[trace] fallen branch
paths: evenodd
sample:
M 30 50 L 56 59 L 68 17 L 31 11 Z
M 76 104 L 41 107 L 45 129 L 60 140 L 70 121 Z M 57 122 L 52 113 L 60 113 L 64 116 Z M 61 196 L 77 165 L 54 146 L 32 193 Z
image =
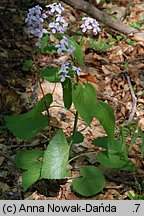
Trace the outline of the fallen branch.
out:
M 79 0 L 75 1 L 71 0 L 61 0 L 65 3 L 68 4 L 76 9 L 81 11 L 94 18 L 101 22 L 102 22 L 111 28 L 120 32 L 124 34 L 132 36 L 133 39 L 139 41 L 143 41 L 144 43 L 144 32 L 140 32 L 134 28 L 123 23 L 122 22 L 115 19 L 111 17 L 105 12 L 101 11 L 91 4 L 83 0 Z

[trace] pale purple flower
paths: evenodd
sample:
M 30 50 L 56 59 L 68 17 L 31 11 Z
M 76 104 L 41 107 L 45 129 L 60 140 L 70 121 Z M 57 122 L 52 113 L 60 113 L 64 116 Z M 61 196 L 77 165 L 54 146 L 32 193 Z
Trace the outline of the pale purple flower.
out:
M 80 76 L 81 69 L 75 66 L 72 66 L 72 70 L 76 72 L 77 76 Z
M 53 22 L 49 24 L 49 28 L 50 28 L 53 34 L 54 34 L 58 31 L 59 27 L 59 23 L 58 23 Z
M 69 55 L 70 55 L 74 52 L 75 48 L 73 45 L 71 45 L 69 46 L 68 40 L 64 35 L 63 37 L 60 42 L 60 43 L 55 46 L 57 49 L 58 47 L 57 53 L 59 54 L 63 52 L 64 52 Z
M 59 4 L 57 3 L 52 3 L 54 4 L 50 4 L 46 6 L 50 11 L 47 13 L 51 15 L 55 18 L 55 22 L 49 24 L 49 28 L 50 28 L 53 34 L 56 34 L 54 33 L 58 32 L 62 34 L 64 34 L 65 29 L 68 25 L 68 24 L 65 20 L 63 16 L 61 16 L 61 14 L 64 9 L 60 3 Z
M 49 28 L 50 28 L 53 34 L 57 33 L 55 32 L 60 32 L 58 33 L 64 34 L 64 28 L 69 25 L 65 22 L 66 23 L 54 22 L 53 22 L 49 24 Z
M 98 34 L 99 30 L 100 32 L 99 24 L 95 19 L 92 25 L 93 27 L 93 31 L 94 35 Z
M 46 19 L 47 18 L 47 14 L 45 13 L 43 13 L 42 16 L 43 19 Z
M 62 63 L 62 64 L 59 71 L 58 72 L 60 75 L 60 81 L 63 82 L 64 82 L 66 78 L 70 78 L 71 76 L 70 77 L 70 72 L 74 71 L 77 75 L 78 76 L 80 76 L 81 69 L 78 67 L 74 66 L 69 62 L 64 62 L 66 63 Z
M 81 19 L 86 21 L 85 22 L 86 24 L 93 23 L 93 20 L 95 19 L 88 17 L 84 17 Z
M 70 67 L 70 63 L 68 62 L 66 62 L 62 64 L 60 70 L 58 72 L 60 75 L 61 73 L 60 77 L 60 81 L 63 82 L 64 82 L 66 77 L 69 78 L 71 77 L 68 75 Z
M 37 5 L 34 7 L 29 9 L 29 12 L 32 14 L 39 14 L 40 16 L 42 9 L 39 5 Z
M 67 49 L 64 45 L 60 44 L 58 44 L 54 47 L 58 48 L 57 51 L 58 54 L 62 53 L 62 52 L 67 50 Z
M 75 51 L 75 47 L 73 45 L 69 45 L 71 46 L 67 49 L 67 54 L 70 55 Z
M 68 40 L 64 35 L 62 39 L 60 42 L 60 44 L 67 46 L 68 44 Z
M 44 19 L 48 18 L 46 14 L 42 12 L 42 8 L 38 5 L 30 9 L 29 10 L 29 11 L 25 20 L 26 24 L 27 22 L 28 28 L 28 33 L 29 33 L 39 38 L 43 36 L 44 33 L 47 33 L 47 30 L 44 28 L 43 27 Z
M 87 30 L 92 29 L 93 30 L 93 34 L 95 35 L 100 31 L 99 24 L 95 19 L 88 17 L 83 17 L 82 20 L 84 20 L 84 24 L 83 24 L 79 27 L 82 28 L 82 32 L 86 32 Z
M 59 44 L 58 44 L 54 47 L 58 48 L 57 53 L 59 54 L 65 51 L 67 51 L 67 47 L 66 46 L 68 45 L 68 41 L 66 37 L 64 35 L 63 37 Z
M 68 62 L 66 62 L 62 64 L 60 70 L 59 69 L 58 73 L 68 72 L 66 73 L 70 72 L 68 70 L 70 67 L 70 63 Z
M 46 7 L 50 9 L 49 14 L 52 15 L 55 13 L 61 14 L 64 9 L 60 3 L 59 4 L 55 3 L 51 4 L 50 4 L 46 6 Z
M 86 23 L 84 24 L 83 24 L 79 27 L 82 28 L 82 32 L 86 32 L 87 30 L 92 29 L 92 26 Z
M 64 28 L 63 27 L 59 25 L 59 26 L 57 31 L 62 34 L 64 34 Z
M 64 17 L 59 14 L 57 15 L 56 16 L 56 22 L 59 22 L 62 26 L 64 28 L 68 26 L 68 24 L 65 20 Z
M 67 76 L 68 72 L 63 72 L 63 73 L 60 77 L 60 81 L 63 82 L 65 81 L 66 77 L 69 78 L 71 77 L 68 75 Z

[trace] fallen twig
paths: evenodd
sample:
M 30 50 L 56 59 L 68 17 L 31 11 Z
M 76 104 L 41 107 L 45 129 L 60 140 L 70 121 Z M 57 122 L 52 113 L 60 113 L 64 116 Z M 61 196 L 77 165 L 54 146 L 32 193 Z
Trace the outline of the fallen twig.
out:
M 132 120 L 135 114 L 137 106 L 137 99 L 134 93 L 130 79 L 130 77 L 126 74 L 127 81 L 129 86 L 132 98 L 133 102 L 133 106 L 131 114 L 130 114 L 128 119 L 125 123 L 127 126 L 130 122 L 131 123 Z

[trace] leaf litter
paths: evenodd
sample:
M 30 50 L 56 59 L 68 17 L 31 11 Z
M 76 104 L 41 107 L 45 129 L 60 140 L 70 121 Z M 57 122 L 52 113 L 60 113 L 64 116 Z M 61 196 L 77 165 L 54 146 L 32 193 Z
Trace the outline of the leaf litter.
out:
M 132 97 L 126 77 L 126 73 L 129 75 L 137 101 L 136 111 L 133 120 L 138 120 L 138 124 L 144 132 L 144 81 L 143 77 L 144 71 L 144 43 L 141 41 L 137 42 L 133 42 L 130 38 L 126 38 L 118 33 L 115 33 L 109 29 L 104 28 L 101 33 L 102 41 L 109 40 L 111 47 L 105 52 L 88 49 L 86 44 L 83 45 L 85 63 L 80 78 L 83 83 L 91 82 L 97 92 L 98 99 L 105 101 L 114 108 L 117 126 L 118 127 L 126 121 L 131 113 L 133 108 L 132 103 Z M 6 8 L 1 20 L 3 28 L 0 30 L 2 36 L 0 42 L 1 46 L 0 55 L 0 59 L 2 70 L 0 73 L 1 83 L 0 91 L 1 103 L 0 109 L 3 114 L 11 114 L 25 112 L 33 107 L 28 103 L 32 95 L 34 101 L 40 100 L 42 96 L 37 80 L 37 72 L 36 68 L 32 73 L 23 73 L 22 68 L 24 60 L 31 59 L 32 43 L 25 33 L 23 22 L 27 9 L 24 5 L 16 5 L 14 2 L 9 5 L 3 0 L 3 5 L 0 10 Z M 34 186 L 31 190 L 23 194 L 21 190 L 21 180 L 19 170 L 15 171 L 14 166 L 8 159 L 0 155 L 0 168 L 1 172 L 0 179 L 1 183 L 0 192 L 0 199 L 71 199 L 87 199 L 84 197 L 80 197 L 72 191 L 70 186 L 71 180 L 74 176 L 78 176 L 80 173 L 74 170 L 81 165 L 90 165 L 96 162 L 93 157 L 88 158 L 84 157 L 74 163 L 74 169 L 70 166 L 71 176 L 67 182 L 61 181 L 44 182 Z M 139 173 L 134 176 L 132 173 L 129 177 L 125 172 L 118 172 L 110 171 L 110 173 L 106 173 L 107 179 L 107 184 L 104 190 L 97 195 L 90 199 L 129 199 L 127 191 L 135 191 L 143 195 L 143 188 L 140 192 L 135 180 L 142 182 L 144 174 L 142 169 L 144 165 L 142 158 L 138 156 L 141 154 L 140 144 L 141 140 L 137 139 L 134 144 L 130 152 L 132 159 L 139 168 Z M 44 93 L 52 93 L 55 87 L 53 108 L 50 110 L 51 122 L 50 120 L 51 132 L 53 135 L 58 128 L 62 128 L 66 136 L 70 136 L 73 126 L 74 117 L 73 112 L 75 112 L 73 105 L 71 111 L 67 111 L 64 107 L 62 99 L 62 90 L 59 84 L 55 85 L 46 81 L 42 80 L 42 88 Z M 0 140 L 4 150 L 11 158 L 19 149 L 32 149 L 36 147 L 41 151 L 48 142 L 39 134 L 34 138 L 26 143 L 13 137 L 3 126 L 3 118 L 0 116 L 1 127 Z M 106 136 L 105 132 L 96 119 L 92 120 L 91 127 L 86 127 L 85 123 L 79 117 L 78 126 L 78 130 L 83 132 L 84 141 L 76 146 L 77 152 L 82 154 L 85 150 L 92 151 L 98 151 L 101 149 L 91 144 L 93 139 Z M 125 23 L 140 23 L 140 29 L 144 31 L 143 14 L 144 3 L 138 0 L 135 0 L 129 9 L 129 13 L 124 20 Z M 59 57 L 53 54 L 38 54 L 32 57 L 41 67 L 51 63 L 54 67 L 64 60 L 68 60 L 68 56 L 64 56 Z M 78 13 L 68 5 L 64 4 L 65 8 L 65 16 L 73 27 L 74 31 L 76 31 L 81 16 L 83 16 L 82 12 Z M 121 19 L 124 11 L 125 1 L 121 1 L 121 5 L 108 4 L 104 4 L 103 9 L 111 11 L 112 15 L 115 14 Z M 49 129 L 45 128 L 42 132 L 45 136 L 49 136 Z M 20 9 L 17 15 L 12 11 L 16 11 L 17 7 Z M 130 180 L 133 181 L 133 186 L 126 183 Z M 129 145 L 131 137 L 127 137 L 127 144 Z M 10 28 L 11 35 L 7 32 Z M 99 38 L 94 38 L 95 42 Z M 47 194 L 45 191 L 45 186 L 47 189 Z M 108 39 L 112 36 L 113 40 Z M 37 188 L 41 188 L 40 192 Z M 85 36 L 86 41 L 88 36 Z

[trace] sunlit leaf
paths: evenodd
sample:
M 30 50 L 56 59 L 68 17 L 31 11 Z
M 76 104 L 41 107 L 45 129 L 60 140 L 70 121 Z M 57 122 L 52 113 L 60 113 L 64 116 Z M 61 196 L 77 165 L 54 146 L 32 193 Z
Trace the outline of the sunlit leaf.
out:
M 66 177 L 66 167 L 68 163 L 69 153 L 69 148 L 70 148 L 67 142 L 62 130 L 60 129 L 53 138 L 50 142 L 45 151 L 44 156 L 42 169 L 41 174 L 41 178 L 52 179 L 60 179 Z

